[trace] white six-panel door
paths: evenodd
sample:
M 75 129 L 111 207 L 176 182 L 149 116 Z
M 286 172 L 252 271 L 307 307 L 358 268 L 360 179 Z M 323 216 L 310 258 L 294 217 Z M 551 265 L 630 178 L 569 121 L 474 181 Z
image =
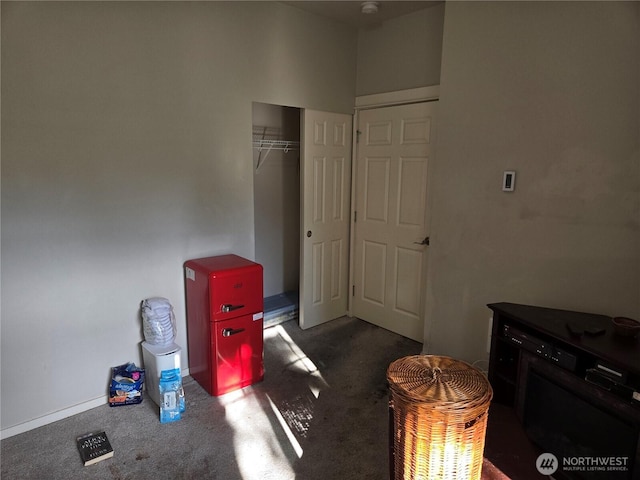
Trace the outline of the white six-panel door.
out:
M 354 263 L 352 312 L 355 316 L 420 342 L 423 341 L 427 259 L 428 255 L 427 193 L 429 161 L 434 149 L 437 102 L 420 103 L 364 110 L 359 113 L 356 170 Z
M 303 134 L 301 162 L 302 194 L 302 236 L 301 243 L 300 304 L 299 320 L 301 328 L 305 329 L 345 315 L 348 307 L 349 244 L 350 212 L 352 121 L 351 115 L 305 110 L 302 116 L 302 130 Z

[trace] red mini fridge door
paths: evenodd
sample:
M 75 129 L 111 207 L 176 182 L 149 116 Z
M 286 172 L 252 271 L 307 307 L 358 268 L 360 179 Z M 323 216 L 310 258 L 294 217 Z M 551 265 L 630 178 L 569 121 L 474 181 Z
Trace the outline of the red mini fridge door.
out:
M 208 285 L 210 298 L 206 299 L 211 320 L 218 321 L 263 311 L 263 267 L 259 264 L 233 254 L 225 255 L 190 260 L 185 263 L 186 270 L 187 284 L 196 283 L 202 284 L 205 278 Z M 200 307 L 204 303 L 200 301 Z
M 217 396 L 242 388 L 263 380 L 264 375 L 263 358 L 263 313 L 252 314 L 212 323 L 212 347 L 214 367 L 212 371 L 212 395 Z
M 250 266 L 228 270 L 212 272 L 209 274 L 211 319 L 216 322 L 263 311 L 263 273 L 262 266 L 257 263 Z

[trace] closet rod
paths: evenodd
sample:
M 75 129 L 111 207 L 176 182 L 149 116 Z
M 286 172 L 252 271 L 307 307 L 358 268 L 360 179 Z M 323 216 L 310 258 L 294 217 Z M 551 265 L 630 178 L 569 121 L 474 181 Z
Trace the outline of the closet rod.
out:
M 273 150 L 283 150 L 284 153 L 294 150 L 299 150 L 299 142 L 289 141 L 277 141 L 262 140 L 258 141 L 254 141 L 253 144 L 254 148 L 258 150 L 259 153 L 256 168 L 256 173 L 264 163 L 269 153 Z M 263 157 L 262 155 L 266 151 Z
M 301 143 L 296 141 L 278 140 L 254 140 L 253 143 L 253 147 L 259 150 L 266 148 L 270 150 L 272 149 L 283 150 L 287 152 L 290 150 L 298 150 Z

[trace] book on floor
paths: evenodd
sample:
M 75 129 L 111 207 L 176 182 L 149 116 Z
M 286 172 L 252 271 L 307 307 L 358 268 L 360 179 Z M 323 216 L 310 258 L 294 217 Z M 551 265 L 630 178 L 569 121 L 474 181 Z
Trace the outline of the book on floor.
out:
M 105 432 L 103 431 L 96 432 L 92 432 L 76 437 L 76 443 L 85 466 L 91 465 L 103 460 L 113 457 L 114 454 L 113 449 Z

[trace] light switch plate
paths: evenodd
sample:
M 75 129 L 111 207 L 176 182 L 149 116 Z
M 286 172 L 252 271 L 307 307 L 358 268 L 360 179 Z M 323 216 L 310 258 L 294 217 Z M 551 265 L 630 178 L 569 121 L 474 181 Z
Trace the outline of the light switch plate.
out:
M 515 171 L 504 171 L 503 178 L 502 190 L 506 192 L 513 192 L 515 188 Z

